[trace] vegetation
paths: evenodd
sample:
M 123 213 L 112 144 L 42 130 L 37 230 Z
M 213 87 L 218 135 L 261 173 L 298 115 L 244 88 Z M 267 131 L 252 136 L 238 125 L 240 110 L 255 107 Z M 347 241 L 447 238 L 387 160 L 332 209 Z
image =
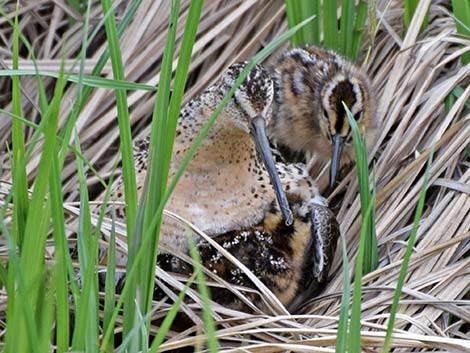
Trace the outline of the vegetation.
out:
M 0 70 L 0 225 L 1 239 L 0 290 L 2 332 L 0 338 L 4 352 L 49 352 L 53 343 L 58 351 L 114 351 L 167 351 L 189 346 L 210 351 L 230 352 L 239 343 L 248 351 L 307 351 L 322 348 L 327 352 L 358 352 L 366 349 L 386 352 L 397 347 L 426 351 L 436 349 L 456 351 L 468 350 L 468 315 L 462 307 L 468 305 L 470 224 L 468 142 L 470 131 L 468 72 L 463 66 L 468 60 L 469 9 L 463 1 L 415 1 L 404 28 L 403 3 L 386 1 L 356 2 L 344 0 L 342 10 L 338 12 L 335 1 L 288 1 L 286 20 L 282 1 L 267 2 L 137 1 L 114 4 L 108 0 L 74 1 L 66 5 L 51 1 L 18 6 L 13 0 L 0 3 L 0 30 L 7 69 Z M 303 315 L 290 315 L 260 283 L 260 295 L 268 305 L 251 313 L 230 311 L 210 301 L 206 286 L 223 285 L 218 278 L 199 267 L 195 251 L 195 274 L 187 279 L 175 278 L 159 269 L 156 283 L 153 279 L 158 238 L 154 237 L 164 210 L 165 202 L 175 183 L 166 183 L 176 120 L 181 105 L 210 84 L 231 61 L 268 62 L 287 47 L 282 43 L 294 34 L 293 43 L 321 43 L 361 63 L 365 47 L 370 47 L 364 67 L 373 76 L 383 123 L 376 140 L 369 147 L 369 157 L 377 160 L 373 175 L 374 189 L 368 190 L 367 159 L 359 130 L 353 139 L 357 149 L 359 182 L 353 168 L 335 192 L 343 194 L 337 215 L 343 232 L 342 258 L 338 252 L 331 272 L 332 278 L 324 294 L 307 305 Z M 147 186 L 138 205 L 131 140 L 150 132 L 153 149 Z M 107 264 L 105 293 L 98 293 L 98 247 L 107 242 L 110 260 L 116 252 L 128 254 L 127 282 L 120 296 L 115 296 L 114 276 L 124 270 L 111 261 Z M 118 175 L 123 174 L 128 217 L 125 226 L 104 210 L 113 206 L 112 184 Z M 365 234 L 371 234 L 375 224 L 378 252 L 378 268 L 372 267 L 364 275 L 362 258 L 366 253 Z M 178 336 L 170 328 L 178 312 L 184 312 L 190 321 L 189 329 Z M 152 302 L 153 285 L 159 286 L 171 300 Z M 72 261 L 68 248 L 78 243 L 78 263 Z M 353 290 L 350 294 L 350 262 L 355 264 Z M 192 154 L 205 134 L 196 139 Z M 184 296 L 197 300 L 188 305 Z M 195 280 L 199 289 L 189 288 Z

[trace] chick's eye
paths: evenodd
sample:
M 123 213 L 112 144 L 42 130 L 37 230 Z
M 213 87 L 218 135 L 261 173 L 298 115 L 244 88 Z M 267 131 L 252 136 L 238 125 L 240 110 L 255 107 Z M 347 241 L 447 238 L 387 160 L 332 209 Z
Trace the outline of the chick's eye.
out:
M 326 109 L 324 108 L 323 110 L 324 118 L 328 118 L 328 113 Z
M 354 115 L 354 119 L 357 121 L 358 121 L 362 118 L 362 114 L 363 114 L 361 110 L 360 112 L 358 112 Z

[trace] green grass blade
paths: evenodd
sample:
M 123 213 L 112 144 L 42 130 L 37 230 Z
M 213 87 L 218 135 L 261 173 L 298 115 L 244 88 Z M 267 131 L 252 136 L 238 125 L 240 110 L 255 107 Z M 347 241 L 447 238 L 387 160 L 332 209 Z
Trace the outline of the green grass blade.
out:
M 105 298 L 103 314 L 103 331 L 110 329 L 112 330 L 111 323 L 112 315 L 115 307 L 116 283 L 116 248 L 115 229 L 114 224 L 115 216 L 113 211 L 113 220 L 107 256 L 108 261 L 107 262 L 106 272 L 105 287 Z M 112 336 L 109 343 L 112 346 L 114 346 L 114 336 Z
M 404 9 L 404 23 L 406 28 L 408 28 L 411 22 L 411 20 L 416 9 L 418 2 L 418 0 L 405 0 Z
M 32 343 L 38 342 L 38 334 L 31 302 L 25 294 L 25 280 L 20 265 L 20 261 L 17 255 L 17 248 L 7 226 L 6 227 L 4 218 L 5 208 L 0 215 L 0 231 L 7 243 L 8 247 L 8 272 L 7 293 L 8 297 L 7 306 L 7 313 L 10 314 L 9 318 L 4 350 L 6 352 L 29 351 L 30 349 L 34 352 L 37 351 L 37 346 Z M 18 335 L 17 332 L 24 332 L 26 326 L 26 336 Z
M 203 0 L 191 1 L 181 46 L 181 50 L 175 75 L 173 92 L 171 96 L 166 123 L 166 133 L 157 137 L 157 142 L 160 138 L 163 144 L 156 147 L 163 150 L 156 150 L 152 160 L 152 169 L 158 172 L 150 175 L 151 181 L 149 185 L 164 185 L 157 194 L 150 187 L 150 194 L 159 196 L 147 199 L 152 203 L 147 203 L 146 207 L 148 223 L 150 223 L 164 194 L 168 178 L 169 171 L 176 129 L 183 96 L 185 88 L 189 66 L 203 4 Z M 162 68 L 166 66 L 165 78 L 169 80 L 171 73 L 171 58 L 168 56 L 168 62 L 163 61 Z M 147 305 L 148 309 L 152 298 L 153 287 L 148 290 Z M 154 247 L 151 263 L 154 264 L 156 260 L 155 256 L 158 250 Z M 160 127 L 155 124 L 152 126 L 157 130 L 152 132 L 154 136 L 158 134 Z M 154 118 L 158 120 L 158 116 L 161 112 L 155 112 Z M 176 19 L 178 3 L 176 4 L 174 14 Z M 154 245 L 158 247 L 158 233 Z M 169 92 L 163 92 L 164 98 Z M 159 102 L 157 97 L 156 108 L 158 107 Z M 177 33 L 171 35 L 172 40 Z M 171 53 L 170 49 L 164 53 Z M 176 28 L 176 22 L 172 25 Z M 153 276 L 153 271 L 149 274 Z
M 188 20 L 186 23 L 181 46 L 181 50 L 175 75 L 174 85 L 174 89 L 171 96 L 169 111 L 168 115 L 167 140 L 164 156 L 165 158 L 165 170 L 167 170 L 166 166 L 169 166 L 174 142 L 176 128 L 178 120 L 185 88 L 188 74 L 189 66 L 198 26 L 203 4 L 203 0 L 196 0 L 191 2 L 188 14 Z M 166 176 L 162 179 L 167 180 L 168 176 L 168 170 Z
M 185 296 L 188 289 L 192 284 L 197 273 L 193 273 L 193 274 L 188 280 L 185 286 L 178 296 L 176 300 L 173 304 L 168 312 L 165 316 L 165 318 L 159 328 L 157 334 L 154 339 L 149 350 L 149 353 L 157 353 L 158 349 L 163 342 L 167 333 L 170 329 L 173 322 L 183 301 Z
M 41 287 L 41 304 L 38 311 L 38 321 L 39 340 L 37 344 L 39 352 L 49 352 L 53 350 L 51 339 L 51 333 L 54 323 L 54 301 L 56 292 L 55 283 L 58 283 L 50 275 L 49 271 L 47 269 L 43 276 L 43 285 Z
M 339 47 L 339 52 L 347 57 L 351 57 L 352 51 L 353 38 L 354 30 L 354 20 L 355 0 L 342 0 L 341 13 L 340 27 L 339 36 L 340 40 Z
M 207 337 L 207 345 L 209 352 L 214 353 L 218 353 L 219 345 L 216 336 L 216 326 L 212 316 L 212 313 L 210 303 L 210 297 L 209 290 L 205 282 L 205 277 L 202 268 L 200 255 L 197 249 L 192 237 L 188 237 L 190 252 L 192 258 L 197 280 L 197 284 L 199 292 L 201 296 L 203 309 L 203 319 Z
M 163 179 L 163 170 L 162 163 L 165 159 L 164 155 L 167 132 L 168 109 L 173 57 L 174 53 L 179 6 L 179 0 L 172 2 L 169 26 L 161 68 L 160 77 L 153 115 L 150 142 L 149 166 L 145 182 L 144 196 L 152 195 L 152 198 L 142 197 L 139 207 L 136 226 L 133 230 L 132 241 L 128 240 L 129 248 L 129 255 L 127 265 L 128 270 L 132 267 L 143 241 L 144 229 L 146 229 L 148 220 L 155 210 L 154 204 L 159 202 L 167 184 Z M 136 309 L 136 303 L 141 316 L 149 311 L 153 292 L 153 278 L 154 274 L 156 250 L 158 239 L 158 226 L 157 234 L 150 235 L 149 246 L 145 248 L 144 259 L 141 264 L 137 282 L 131 282 L 133 287 L 131 293 L 136 293 L 126 298 L 124 309 L 124 337 L 128 337 L 139 319 Z M 148 348 L 143 346 L 145 337 L 134 334 L 130 340 L 128 348 L 130 351 Z
M 82 281 L 82 292 L 79 299 L 79 307 L 77 311 L 76 324 L 77 338 L 74 331 L 74 342 L 84 348 L 86 352 L 98 352 L 98 316 L 99 305 L 98 296 L 98 278 L 96 270 L 100 236 L 101 222 L 103 215 L 102 211 L 99 220 L 96 226 L 94 236 L 92 236 L 91 215 L 89 205 L 89 200 L 86 179 L 83 164 L 77 160 L 77 167 L 79 179 L 80 193 L 80 205 L 79 228 L 77 236 L 80 264 L 80 273 Z M 79 150 L 79 140 L 76 133 L 75 138 L 76 149 Z M 105 198 L 102 209 L 106 207 L 107 199 Z
M 361 353 L 361 337 L 360 333 L 361 329 L 361 309 L 362 283 L 363 266 L 365 247 L 369 221 L 370 220 L 375 203 L 375 194 L 370 201 L 364 218 L 362 224 L 358 251 L 356 261 L 354 280 L 354 287 L 352 304 L 351 315 L 351 319 L 349 333 L 349 341 L 348 343 L 349 353 Z
M 13 121 L 12 126 L 12 133 L 13 171 L 13 190 L 15 196 L 13 200 L 14 204 L 13 209 L 13 241 L 21 247 L 23 240 L 25 228 L 25 224 L 28 211 L 28 187 L 26 170 L 25 147 L 23 127 L 23 123 L 19 121 Z M 12 109 L 14 115 L 22 116 L 21 95 L 19 77 L 12 77 Z M 19 52 L 19 36 L 18 13 L 18 3 L 17 5 L 14 25 L 13 38 L 13 68 L 18 69 Z
M 452 6 L 454 15 L 456 19 L 456 24 L 457 32 L 470 38 L 470 2 L 462 0 L 452 0 Z M 462 57 L 462 64 L 466 65 L 466 64 L 470 63 L 470 52 L 466 52 Z
M 289 29 L 291 29 L 295 27 L 300 21 L 299 11 L 298 6 L 298 0 L 285 0 L 288 25 Z M 291 43 L 293 47 L 298 47 L 302 45 L 302 35 L 300 31 L 297 32 L 292 35 L 291 39 Z
M 135 223 L 137 207 L 136 177 L 135 172 L 135 166 L 133 156 L 133 149 L 127 100 L 126 91 L 121 89 L 116 89 L 115 92 L 118 115 L 118 121 L 120 140 L 120 148 L 122 156 L 122 162 L 124 189 L 126 208 L 126 221 L 128 232 L 128 241 L 131 242 L 131 231 Z M 111 14 L 106 18 L 105 25 L 111 60 L 114 79 L 124 81 L 124 72 L 115 18 L 112 8 L 111 0 L 101 0 L 102 7 L 104 14 L 111 10 Z
M 13 199 L 13 224 L 10 248 L 15 252 L 18 245 L 20 246 L 23 242 L 26 224 L 28 209 L 28 189 L 26 171 L 23 123 L 19 121 L 12 121 L 12 169 L 13 193 L 15 196 Z M 23 324 L 23 319 L 16 314 L 17 310 L 17 305 L 16 301 L 21 299 L 15 297 L 15 281 L 19 268 L 11 264 L 12 259 L 10 256 L 7 285 L 8 294 L 7 313 L 7 319 L 13 332 L 22 328 Z M 22 116 L 20 83 L 18 77 L 12 79 L 12 112 L 17 115 Z M 17 4 L 13 32 L 13 68 L 18 68 L 19 48 L 18 4 Z M 6 342 L 6 351 L 8 352 L 10 348 L 16 346 L 15 341 L 18 339 L 12 334 L 7 331 Z M 2 231 L 3 235 L 6 232 Z
M 343 266 L 343 284 L 341 300 L 340 311 L 340 316 L 338 324 L 338 328 L 336 345 L 335 352 L 340 353 L 347 352 L 348 332 L 349 303 L 350 297 L 350 289 L 349 268 L 347 254 L 346 244 L 344 239 L 341 235 L 342 252 Z
M 51 215 L 52 215 L 55 250 L 55 260 L 56 262 L 54 270 L 55 286 L 55 296 L 57 297 L 56 310 L 56 348 L 58 353 L 68 351 L 70 338 L 70 327 L 69 298 L 67 276 L 67 272 L 66 255 L 68 252 L 65 228 L 65 220 L 63 206 L 63 199 L 60 174 L 58 167 L 58 160 L 54 158 L 50 180 Z
M 159 84 L 153 112 L 151 137 L 150 138 L 151 163 L 147 181 L 146 196 L 147 196 L 144 209 L 144 218 L 143 229 L 146 229 L 151 221 L 161 199 L 165 192 L 169 167 L 169 163 L 171 156 L 171 149 L 166 147 L 168 134 L 175 135 L 168 128 L 169 121 L 170 88 L 172 73 L 172 65 L 175 47 L 176 33 L 180 4 L 180 0 L 171 1 L 172 3 L 169 26 L 162 63 Z M 149 285 L 153 283 L 155 258 L 158 239 L 158 226 L 157 233 L 149 248 L 147 264 L 149 264 L 141 280 L 142 290 L 145 296 L 141 305 L 142 312 L 145 313 L 150 309 L 149 304 L 151 303 L 153 292 Z M 165 155 L 169 149 L 170 156 Z M 175 107 L 179 112 L 179 106 Z M 155 146 L 154 150 L 151 146 Z
M 361 205 L 361 214 L 363 222 L 365 222 L 365 215 L 370 203 L 371 195 L 369 181 L 368 165 L 366 139 L 365 134 L 360 133 L 359 128 L 348 107 L 343 102 L 347 115 L 352 133 L 356 159 L 356 164 L 360 197 Z M 364 274 L 368 273 L 374 270 L 378 267 L 378 253 L 375 224 L 375 207 L 368 219 L 368 223 L 366 231 L 366 238 L 364 260 Z
M 110 79 L 102 77 L 90 75 L 84 75 L 69 73 L 65 73 L 67 82 L 75 83 L 79 83 L 91 88 L 119 89 L 120 90 L 133 90 L 156 91 L 157 87 L 144 84 L 126 81 L 124 80 Z M 35 71 L 37 70 L 18 69 L 14 67 L 13 69 L 0 70 L 0 77 L 10 77 L 15 78 L 23 76 L 41 76 L 54 78 L 58 78 L 60 74 L 56 72 L 45 71 L 41 70 Z M 81 99 L 77 100 L 81 102 Z
M 320 15 L 321 7 L 321 0 L 297 0 L 299 11 L 299 17 L 298 22 L 315 15 L 315 17 L 313 20 L 304 26 L 300 31 L 302 38 L 302 45 L 318 45 L 320 42 L 320 38 L 321 30 L 320 25 L 321 13 Z
M 80 198 L 80 209 L 79 222 L 77 236 L 77 241 L 80 270 L 80 275 L 82 283 L 82 290 L 76 310 L 76 318 L 75 327 L 72 344 L 72 349 L 78 351 L 82 350 L 91 351 L 96 351 L 97 347 L 98 331 L 97 325 L 98 313 L 97 292 L 95 266 L 97 255 L 93 250 L 93 242 L 97 243 L 99 239 L 92 239 L 92 233 L 91 216 L 87 186 L 83 165 L 78 160 L 77 169 L 79 178 Z M 77 135 L 75 137 L 76 150 L 80 148 Z
M 411 230 L 401 268 L 397 282 L 397 286 L 395 292 L 392 305 L 390 311 L 390 316 L 387 328 L 386 336 L 382 352 L 387 353 L 390 351 L 391 346 L 393 329 L 401 293 L 404 283 L 410 259 L 412 255 L 417 233 L 418 232 L 420 220 L 423 212 L 426 193 L 432 162 L 434 151 L 434 146 L 433 146 L 429 155 L 421 189 L 418 203 L 413 222 L 413 226 Z
M 44 261 L 45 242 L 48 235 L 48 227 L 50 216 L 49 200 L 45 197 L 49 186 L 49 180 L 56 151 L 56 133 L 63 90 L 65 83 L 62 79 L 58 79 L 53 99 L 44 116 L 42 117 L 46 122 L 44 134 L 44 142 L 37 173 L 35 180 L 28 216 L 26 223 L 23 250 L 21 254 L 21 265 L 25 278 L 26 287 L 32 291 L 29 294 L 33 300 L 38 299 L 38 292 L 32 283 L 38 283 L 39 277 L 43 271 Z
M 416 10 L 419 0 L 405 0 L 404 9 L 404 25 L 407 30 L 409 26 Z M 429 15 L 428 11 L 427 11 L 420 30 L 422 31 L 426 28 L 429 21 Z
M 352 51 L 350 56 L 353 60 L 357 60 L 360 50 L 365 30 L 365 24 L 367 19 L 368 13 L 368 2 L 361 0 L 356 8 L 356 12 L 354 28 L 354 32 L 352 42 Z
M 339 46 L 338 43 L 338 30 L 337 7 L 337 0 L 323 0 L 323 27 L 324 45 L 326 48 L 338 51 Z

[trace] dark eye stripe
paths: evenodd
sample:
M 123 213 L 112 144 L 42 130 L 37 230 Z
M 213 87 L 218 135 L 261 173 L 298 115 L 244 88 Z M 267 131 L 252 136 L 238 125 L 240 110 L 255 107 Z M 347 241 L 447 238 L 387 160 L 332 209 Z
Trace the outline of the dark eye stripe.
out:
M 342 115 L 337 115 L 335 125 L 335 129 L 337 133 L 340 133 L 342 130 L 344 123 L 344 116 Z

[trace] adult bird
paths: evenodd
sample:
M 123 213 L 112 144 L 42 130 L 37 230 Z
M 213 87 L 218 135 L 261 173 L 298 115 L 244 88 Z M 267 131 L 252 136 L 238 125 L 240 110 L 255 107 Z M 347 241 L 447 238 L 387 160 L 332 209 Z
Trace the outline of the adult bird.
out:
M 270 72 L 257 64 L 249 74 L 222 112 L 190 162 L 166 205 L 166 209 L 192 223 L 234 255 L 279 297 L 281 303 L 288 304 L 301 293 L 318 289 L 325 283 L 334 253 L 339 232 L 339 226 L 303 165 L 275 163 L 273 159 L 265 131 L 265 125 L 270 123 L 274 90 Z M 238 63 L 229 67 L 219 80 L 183 108 L 179 118 L 170 169 L 170 180 L 176 172 L 195 138 L 238 78 L 246 63 Z M 196 241 L 203 265 L 230 283 L 253 288 L 251 281 L 231 262 L 202 239 Z M 164 218 L 160 233 L 160 241 L 168 248 L 188 253 L 187 230 L 184 225 L 169 218 Z M 139 185 L 143 185 L 147 169 L 147 160 L 149 152 L 149 138 L 136 143 L 136 158 Z M 165 270 L 187 274 L 190 268 L 180 259 L 170 253 L 159 253 L 158 265 Z M 213 298 L 233 308 L 241 308 L 241 302 L 226 290 L 213 288 Z

